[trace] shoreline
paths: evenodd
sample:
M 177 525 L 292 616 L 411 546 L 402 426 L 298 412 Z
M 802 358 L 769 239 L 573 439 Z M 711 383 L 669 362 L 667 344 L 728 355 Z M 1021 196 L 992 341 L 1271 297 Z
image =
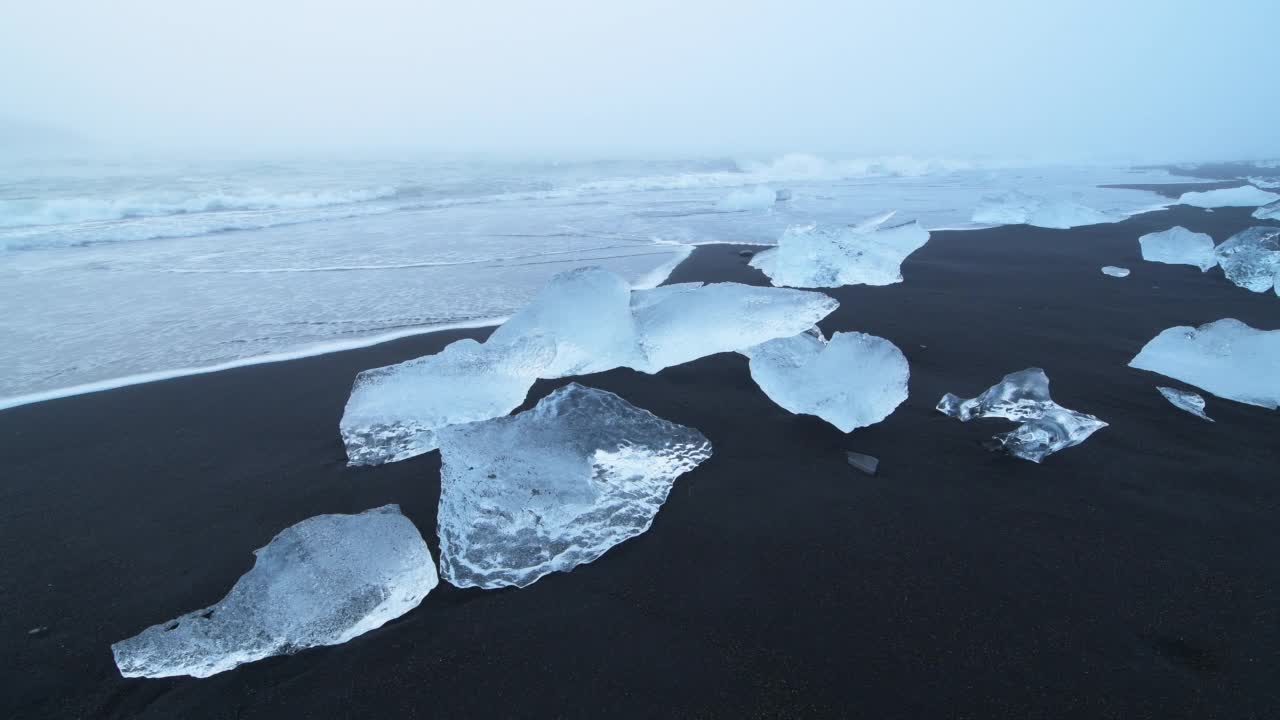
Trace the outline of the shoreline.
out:
M 10 639 L 0 661 L 0 717 L 264 718 L 405 715 L 573 717 L 586 708 L 622 708 L 622 717 L 840 716 L 852 706 L 871 717 L 1273 717 L 1280 713 L 1273 686 L 1280 628 L 1270 621 L 1280 600 L 1276 482 L 1264 469 L 1280 466 L 1280 413 L 1207 396 L 1211 424 L 1172 407 L 1154 387 L 1179 383 L 1125 364 L 1159 330 L 1231 316 L 1268 330 L 1277 327 L 1276 300 L 1232 286 L 1218 271 L 1142 262 L 1137 236 L 1177 224 L 1219 237 L 1255 223 L 1246 210 L 1177 207 L 1111 224 L 1056 230 L 1019 226 L 937 234 L 902 265 L 903 283 L 829 289 L 842 305 L 819 325 L 826 332 L 861 331 L 891 340 L 910 362 L 909 398 L 883 422 L 845 435 L 817 418 L 788 414 L 759 392 L 741 355 L 717 354 L 649 375 L 625 369 L 535 383 L 521 410 L 570 381 L 613 392 L 655 415 L 701 431 L 714 445 L 713 457 L 677 481 L 651 528 L 593 562 L 518 590 L 486 591 L 440 585 L 413 611 L 347 643 L 254 662 L 209 678 L 124 679 L 114 665 L 109 645 L 158 622 L 216 602 L 253 563 L 253 552 L 286 527 L 311 516 L 398 503 L 438 558 L 439 452 L 371 468 L 347 467 L 338 424 L 356 372 L 428 354 L 461 337 L 485 338 L 487 328 L 429 333 L 357 349 L 30 404 L 0 413 L 0 552 L 0 635 Z M 1007 373 L 1033 365 L 1047 370 L 1055 400 L 1111 425 L 1039 465 L 990 453 L 980 443 L 1009 426 L 1001 421 L 958 422 L 935 412 L 942 393 L 977 394 Z M 731 245 L 699 246 L 667 280 L 769 284 Z M 877 456 L 881 472 L 872 479 L 848 468 L 846 450 Z M 1100 274 L 1106 263 L 1134 269 L 1125 279 Z
M 47 401 L 184 377 L 220 372 L 237 368 L 276 363 L 365 348 L 410 337 L 454 330 L 497 327 L 511 316 L 497 316 L 468 321 L 410 328 L 347 340 L 333 340 L 314 343 L 294 349 L 206 365 L 149 371 L 41 391 L 0 398 L 0 412 L 13 408 Z M 656 242 L 658 246 L 678 246 L 683 249 L 677 256 L 647 273 L 633 285 L 633 289 L 650 289 L 664 284 L 681 264 L 688 260 L 699 247 L 725 245 L 748 247 L 773 247 L 768 243 L 735 242 L 724 240 L 689 244 L 670 242 Z M 1192 188 L 1207 181 L 1151 184 L 1098 186 L 1106 188 L 1146 190 L 1176 199 L 1181 193 L 1167 194 L 1157 189 L 1167 186 Z M 932 228 L 928 232 L 976 232 L 1007 226 L 993 225 L 979 225 L 971 227 Z M 1124 219 L 1167 210 L 1176 203 L 1167 203 L 1129 212 Z M 1245 181 L 1221 181 L 1222 187 L 1235 187 Z

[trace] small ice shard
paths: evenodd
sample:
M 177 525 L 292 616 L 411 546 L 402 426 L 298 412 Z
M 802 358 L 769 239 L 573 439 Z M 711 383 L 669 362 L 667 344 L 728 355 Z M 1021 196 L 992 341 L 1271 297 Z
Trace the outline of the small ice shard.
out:
M 1241 207 L 1255 207 L 1265 205 L 1280 200 L 1280 194 L 1265 191 L 1251 185 L 1244 185 L 1239 187 L 1202 191 L 1195 191 L 1183 193 L 1177 203 L 1202 208 Z
M 909 367 L 906 358 L 896 346 L 886 339 L 858 332 L 835 333 L 829 342 L 816 332 L 807 332 L 796 336 L 768 341 L 742 352 L 750 359 L 751 377 L 771 400 L 790 413 L 816 415 L 846 433 L 880 422 L 890 415 L 908 396 Z
M 733 190 L 718 201 L 716 209 L 726 212 L 733 212 L 769 209 L 779 199 L 778 192 L 766 186 L 761 185 L 752 187 Z
M 439 581 L 429 550 L 416 527 L 392 504 L 359 513 L 319 515 L 290 526 L 257 551 L 255 564 L 219 603 L 152 627 L 112 646 L 116 664 L 124 677 L 165 677 L 183 675 L 207 677 L 259 659 L 318 646 L 340 644 L 375 629 L 417 607 Z
M 875 476 L 878 469 L 878 459 L 872 456 L 851 451 L 846 451 L 846 458 L 849 465 L 870 476 Z
M 1280 220 L 1280 200 L 1257 208 L 1252 215 L 1255 219 L 1261 219 Z
M 1195 233 L 1181 226 L 1176 226 L 1165 231 L 1143 235 L 1139 239 L 1143 260 L 1168 264 L 1187 264 L 1199 267 L 1203 273 L 1218 264 L 1214 252 L 1214 241 L 1210 235 L 1203 233 Z
M 613 394 L 572 383 L 543 398 L 534 408 L 510 417 L 452 427 L 440 433 L 442 462 L 438 525 L 441 575 L 455 586 L 488 588 L 527 586 L 547 574 L 596 560 L 612 546 L 647 531 L 676 479 L 711 456 L 711 445 L 699 431 L 663 420 Z
M 583 267 L 555 275 L 533 300 L 494 331 L 486 345 L 510 344 L 521 338 L 541 335 L 555 342 L 555 359 L 539 375 L 545 379 L 594 373 L 629 364 L 636 353 L 636 332 L 631 310 L 631 287 L 621 276 L 598 267 Z
M 1100 269 L 1102 273 L 1109 276 L 1121 278 L 1126 277 L 1130 274 L 1130 270 L 1126 268 L 1114 266 L 1104 266 Z
M 640 355 L 630 367 L 649 373 L 717 353 L 739 351 L 779 337 L 788 337 L 805 331 L 838 307 L 838 302 L 823 293 L 793 289 L 757 287 L 734 283 L 687 283 L 632 292 L 632 309 L 639 337 Z
M 1049 379 L 1041 368 L 1029 368 L 1008 375 L 975 398 L 964 400 L 951 393 L 945 394 L 936 407 L 939 412 L 966 422 L 975 418 L 1003 418 L 1022 423 L 1016 430 L 994 436 L 995 445 L 1013 456 L 1039 463 L 1048 455 L 1079 444 L 1107 424 L 1094 416 L 1067 409 L 1052 401 L 1049 392 Z
M 1028 195 L 1017 190 L 985 197 L 971 217 L 973 222 L 991 225 L 1010 225 L 1023 224 L 1052 229 L 1066 229 L 1086 225 L 1116 222 L 1119 218 L 1071 201 L 1047 199 Z
M 1212 418 L 1208 417 L 1205 411 L 1206 403 L 1202 396 L 1193 392 L 1159 385 L 1158 390 L 1171 404 L 1180 409 L 1210 422 L 1215 422 Z
M 1280 407 L 1280 330 L 1267 331 L 1255 329 L 1237 319 L 1225 318 L 1196 328 L 1181 326 L 1166 329 L 1145 345 L 1129 363 L 1131 367 L 1151 371 L 1198 387 L 1219 397 L 1272 409 Z
M 905 258 L 928 242 L 929 233 L 914 222 L 891 226 L 883 225 L 889 216 L 882 216 L 876 224 L 828 228 L 811 225 L 787 228 L 776 247 L 758 253 L 749 263 L 769 277 L 773 285 L 812 288 L 863 284 L 879 286 L 902 282 L 900 267 Z
M 372 465 L 401 460 L 436 449 L 435 431 L 450 425 L 483 420 L 504 415 L 519 406 L 536 379 L 547 371 L 557 354 L 555 343 L 542 335 L 518 338 L 509 344 L 478 343 L 468 338 L 454 342 L 438 353 L 394 365 L 363 371 L 355 379 L 340 425 L 350 465 Z
M 1276 275 L 1280 272 L 1280 227 L 1264 226 L 1254 226 L 1235 234 L 1215 249 L 1215 255 L 1227 278 L 1236 285 L 1254 292 L 1264 292 L 1274 287 Z

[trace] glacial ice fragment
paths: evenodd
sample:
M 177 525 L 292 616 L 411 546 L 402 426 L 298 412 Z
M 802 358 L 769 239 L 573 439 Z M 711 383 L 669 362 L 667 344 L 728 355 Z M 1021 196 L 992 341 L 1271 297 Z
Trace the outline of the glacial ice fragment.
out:
M 850 451 L 846 451 L 846 459 L 849 465 L 869 476 L 875 476 L 877 472 L 879 460 L 873 456 L 861 453 Z
M 1218 261 L 1214 253 L 1214 241 L 1210 235 L 1203 233 L 1195 233 L 1179 225 L 1164 231 L 1142 235 L 1139 239 L 1143 260 L 1168 264 L 1189 264 L 1200 268 L 1202 272 L 1207 271 L 1216 265 Z
M 1254 207 L 1268 204 L 1280 200 L 1280 194 L 1265 191 L 1251 185 L 1244 185 L 1239 187 L 1201 191 L 1195 191 L 1183 193 L 1178 200 L 1179 204 L 1202 208 L 1241 207 Z
M 1041 368 L 1029 368 L 1008 375 L 975 398 L 964 400 L 951 393 L 945 394 L 936 407 L 939 412 L 966 422 L 975 418 L 1004 418 L 1022 423 L 1012 431 L 994 435 L 996 446 L 1016 457 L 1039 463 L 1050 454 L 1079 444 L 1107 424 L 1094 416 L 1065 408 L 1052 401 L 1049 392 L 1049 379 Z
M 1030 195 L 1014 190 L 1002 194 L 987 196 L 971 216 L 973 222 L 991 225 L 1010 225 L 1023 224 L 1052 229 L 1067 229 L 1079 226 L 1115 222 L 1121 218 L 1104 213 L 1072 201 L 1047 199 Z
M 1126 268 L 1114 266 L 1103 266 L 1100 271 L 1106 275 L 1119 278 L 1127 277 L 1130 273 L 1130 270 Z
M 316 646 L 340 644 L 376 628 L 416 607 L 439 582 L 431 555 L 417 528 L 392 504 L 359 513 L 319 515 L 290 526 L 257 551 L 254 567 L 237 581 L 229 593 L 216 604 L 152 627 L 112 646 L 116 664 L 124 677 L 210 676 L 249 662 Z
M 556 274 L 533 300 L 493 332 L 486 344 L 510 344 L 521 338 L 542 335 L 555 343 L 555 359 L 540 373 L 540 377 L 551 378 L 587 374 L 611 369 L 630 363 L 636 352 L 636 332 L 631 310 L 631 287 L 621 276 L 598 267 L 584 267 Z
M 823 293 L 793 289 L 757 287 L 734 283 L 687 283 L 632 292 L 632 309 L 639 338 L 640 353 L 631 367 L 649 373 L 717 353 L 740 351 L 766 341 L 801 333 L 829 314 L 838 306 L 838 302 Z
M 757 253 L 749 263 L 769 277 L 773 285 L 814 288 L 862 284 L 880 286 L 902 282 L 900 267 L 906 257 L 927 243 L 930 235 L 914 221 L 894 226 L 885 226 L 890 214 L 879 217 L 873 224 L 838 227 L 798 226 L 789 228 L 782 234 L 776 247 Z
M 1252 215 L 1255 219 L 1263 219 L 1280 220 L 1280 200 L 1268 204 L 1257 208 Z
M 1202 396 L 1193 392 L 1165 386 L 1157 386 L 1158 390 L 1163 397 L 1176 407 L 1187 412 L 1210 422 L 1215 422 L 1212 418 L 1208 417 L 1205 411 L 1206 403 Z
M 547 574 L 593 561 L 615 545 L 646 531 L 677 478 L 711 456 L 711 443 L 698 431 L 663 420 L 613 394 L 572 383 L 546 396 L 532 409 L 510 417 L 452 427 L 440 433 L 442 464 L 438 525 L 441 575 L 457 587 L 525 587 Z
M 780 192 L 766 186 L 760 185 L 754 187 L 738 189 L 732 191 L 718 201 L 717 209 L 724 212 L 732 212 L 769 209 L 778 201 Z
M 886 339 L 858 332 L 835 333 L 829 342 L 816 332 L 807 332 L 796 336 L 768 341 L 742 352 L 749 358 L 751 377 L 771 400 L 790 413 L 816 415 L 846 433 L 880 422 L 890 415 L 908 396 L 909 367 L 906 358 L 896 346 Z
M 1254 292 L 1264 292 L 1274 287 L 1276 275 L 1280 272 L 1280 227 L 1254 226 L 1235 234 L 1215 249 L 1215 255 L 1227 278 L 1236 285 Z
M 1256 329 L 1236 319 L 1226 318 L 1197 327 L 1181 326 L 1166 329 L 1145 345 L 1129 363 L 1131 367 L 1151 371 L 1198 387 L 1219 397 L 1272 409 L 1280 407 L 1280 330 L 1267 331 Z
M 457 340 L 438 353 L 389 366 L 363 371 L 356 378 L 340 426 L 350 465 L 371 465 L 402 460 L 437 448 L 436 430 L 454 424 L 478 421 L 504 415 L 520 405 L 535 380 L 546 373 L 557 355 L 554 341 L 541 335 L 519 337 L 508 344 L 480 343 L 470 339 Z

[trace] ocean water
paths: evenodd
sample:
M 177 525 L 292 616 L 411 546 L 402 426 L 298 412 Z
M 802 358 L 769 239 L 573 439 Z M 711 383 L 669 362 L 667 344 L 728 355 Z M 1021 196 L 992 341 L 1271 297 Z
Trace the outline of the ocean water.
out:
M 1013 190 L 1045 198 L 1070 200 L 1120 217 L 1168 202 L 1149 192 L 1097 188 L 1106 183 L 1173 181 L 1162 171 L 1109 167 L 997 168 L 908 158 L 834 159 L 791 154 L 782 158 L 557 162 L 435 157 L 372 161 L 320 160 L 278 162 L 67 159 L 18 161 L 0 167 L 0 407 L 130 382 L 348 347 L 441 327 L 493 323 L 520 307 L 557 271 L 596 264 L 620 273 L 637 286 L 656 285 L 697 244 L 723 242 L 770 244 L 791 224 L 848 223 L 891 209 L 932 229 L 976 227 L 971 214 L 985 196 Z M 790 200 L 769 204 L 768 195 L 789 190 Z

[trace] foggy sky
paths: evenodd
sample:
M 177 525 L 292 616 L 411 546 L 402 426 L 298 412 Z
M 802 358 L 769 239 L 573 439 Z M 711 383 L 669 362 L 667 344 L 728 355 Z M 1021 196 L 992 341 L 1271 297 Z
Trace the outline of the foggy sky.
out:
M 1273 39 L 1280 26 L 1280 3 L 1275 0 L 971 0 L 783 1 L 611 0 L 477 1 L 346 0 L 115 0 L 8 0 L 0 10 L 0 110 L 13 123 L 48 127 L 109 145 L 206 149 L 411 147 L 432 150 L 591 154 L 769 152 L 793 151 L 1144 160 L 1220 159 L 1280 156 L 1280 103 Z

